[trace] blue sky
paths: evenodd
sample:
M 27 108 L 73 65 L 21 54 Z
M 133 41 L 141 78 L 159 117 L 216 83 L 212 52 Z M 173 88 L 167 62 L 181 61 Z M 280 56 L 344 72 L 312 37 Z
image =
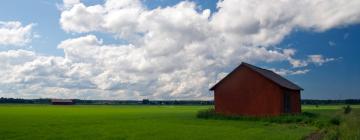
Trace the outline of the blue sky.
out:
M 12 21 L 21 23 L 20 28 L 31 25 L 28 37 L 29 41 L 21 42 L 0 42 L 0 58 L 3 62 L 4 67 L 1 73 L 7 75 L 0 84 L 0 96 L 9 97 L 34 98 L 45 97 L 95 99 L 139 99 L 143 98 L 158 99 L 212 99 L 207 91 L 208 87 L 243 61 L 274 70 L 282 74 L 305 89 L 302 94 L 302 98 L 311 99 L 335 99 L 360 98 L 360 68 L 359 61 L 360 12 L 355 10 L 348 12 L 340 7 L 356 7 L 357 2 L 342 5 L 330 2 L 326 5 L 338 12 L 339 19 L 327 14 L 329 7 L 307 3 L 299 3 L 315 7 L 291 12 L 284 10 L 291 2 L 274 6 L 277 12 L 287 18 L 273 19 L 271 14 L 267 14 L 256 8 L 252 12 L 251 3 L 242 1 L 240 6 L 232 8 L 231 0 L 226 0 L 216 9 L 217 0 L 199 0 L 182 2 L 181 0 L 145 0 L 138 2 L 127 2 L 123 7 L 107 10 L 103 0 L 92 1 L 87 0 L 70 4 L 67 8 L 62 0 L 52 1 L 38 0 L 30 1 L 10 0 L 1 2 L 0 9 L 0 21 L 5 25 Z M 86 20 L 82 12 L 76 12 L 76 8 L 88 10 L 89 6 L 98 5 L 102 8 L 94 10 L 104 19 L 103 23 L 95 23 L 92 14 Z M 113 20 L 125 15 L 115 10 L 130 8 L 137 10 L 134 21 L 114 21 L 106 17 L 113 16 Z M 303 15 L 313 12 L 318 13 L 307 19 L 303 19 Z M 187 40 L 182 44 L 171 41 Z M 175 43 L 176 49 L 166 45 Z M 301 62 L 301 66 L 294 64 L 294 60 Z M 206 16 L 206 9 L 210 10 L 210 14 Z M 184 61 L 173 61 L 183 57 Z M 195 54 L 186 55 L 189 50 Z M 248 10 L 237 13 L 242 8 Z M 266 1 L 257 1 L 263 3 L 266 7 Z M 320 11 L 311 11 L 319 7 Z M 172 20 L 180 25 L 173 25 Z M 182 14 L 186 16 L 174 17 Z M 262 35 L 259 31 L 266 31 Z M 105 8 L 107 12 L 102 13 Z
M 360 27 L 358 24 L 354 26 L 351 26 L 334 29 L 320 33 L 298 32 L 291 35 L 282 44 L 286 44 L 290 43 L 295 44 L 300 52 L 298 53 L 320 53 L 326 56 L 340 58 L 337 60 L 324 65 L 311 67 L 311 72 L 303 75 L 299 75 L 291 77 L 290 78 L 299 82 L 305 89 L 303 96 L 305 98 L 333 98 L 337 99 L 350 98 L 359 98 L 360 94 L 360 87 L 358 86 L 360 82 L 360 66 L 358 62 L 360 58 L 357 53 L 360 49 L 356 46 L 359 46 Z M 337 45 L 332 46 L 329 42 L 333 42 Z

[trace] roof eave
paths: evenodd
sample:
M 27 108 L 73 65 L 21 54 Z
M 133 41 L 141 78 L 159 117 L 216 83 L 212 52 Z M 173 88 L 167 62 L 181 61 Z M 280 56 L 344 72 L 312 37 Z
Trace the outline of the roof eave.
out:
M 303 91 L 305 89 L 301 88 L 290 88 L 278 85 L 280 86 L 280 87 L 291 90 L 298 90 Z

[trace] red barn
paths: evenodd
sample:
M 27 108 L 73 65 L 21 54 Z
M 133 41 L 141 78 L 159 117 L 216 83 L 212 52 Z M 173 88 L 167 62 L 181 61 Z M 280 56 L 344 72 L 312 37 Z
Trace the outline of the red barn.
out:
M 215 111 L 218 113 L 229 115 L 263 116 L 274 116 L 287 113 L 295 114 L 296 113 L 301 113 L 300 92 L 302 88 L 279 75 L 269 70 L 263 69 L 246 63 L 242 63 L 224 78 L 212 87 L 210 90 L 214 91 Z

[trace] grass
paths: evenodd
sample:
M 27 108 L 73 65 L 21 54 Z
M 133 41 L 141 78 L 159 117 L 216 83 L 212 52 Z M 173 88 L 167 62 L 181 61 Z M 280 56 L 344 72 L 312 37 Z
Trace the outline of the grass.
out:
M 282 124 L 299 124 L 309 126 L 317 127 L 319 129 L 316 131 L 314 133 L 303 137 L 303 139 L 314 139 L 320 139 L 322 138 L 332 140 L 337 140 L 339 137 L 339 131 L 338 127 L 340 124 L 340 115 L 338 114 L 339 110 L 333 110 L 331 114 L 323 114 L 316 111 L 310 112 L 303 112 L 300 114 L 293 115 L 289 114 L 285 115 L 268 117 L 249 117 L 245 116 L 227 115 L 220 114 L 216 113 L 214 109 L 210 108 L 211 109 L 202 110 L 197 113 L 197 117 L 200 118 L 205 119 L 228 120 L 250 121 L 263 122 Z M 347 110 L 344 114 L 350 114 Z M 316 138 L 312 138 L 317 134 Z M 320 110 L 321 113 L 324 110 Z
M 196 117 L 196 113 L 200 110 L 208 109 L 211 106 L 151 106 L 131 105 L 127 106 L 123 105 L 116 106 L 104 105 L 87 105 L 64 106 L 40 105 L 11 105 L 0 105 L 0 139 L 66 139 L 84 139 L 88 140 L 95 139 L 121 139 L 125 140 L 147 139 L 152 140 L 171 139 L 178 140 L 187 139 L 191 140 L 232 139 L 243 140 L 250 139 L 288 140 L 295 139 L 301 139 L 313 132 L 319 130 L 319 128 L 311 125 L 306 125 L 294 122 L 282 123 L 262 121 L 244 120 L 232 120 L 200 119 Z M 336 127 L 335 134 L 342 138 L 359 138 L 359 125 L 354 124 L 354 122 L 359 123 L 359 111 L 360 106 L 352 106 L 352 112 L 343 116 L 341 110 L 342 106 L 321 106 L 317 108 L 312 106 L 304 106 L 303 109 L 308 112 L 320 115 L 316 119 L 323 120 L 328 120 L 335 114 L 340 112 L 340 124 Z
M 29 105 L 0 105 L 0 139 L 97 139 L 157 139 L 204 139 L 208 140 L 215 139 L 284 139 L 299 139 L 304 136 L 315 130 L 317 128 L 301 126 L 293 124 L 271 124 L 264 122 L 242 121 L 205 120 L 196 118 L 196 111 L 208 108 L 210 106 L 84 106 L 80 105 L 74 106 Z
M 323 105 L 319 107 L 311 106 L 304 106 L 303 109 L 310 112 L 319 114 L 320 118 L 318 119 L 323 120 L 330 119 L 330 123 L 331 122 L 339 125 L 335 125 L 319 130 L 327 134 L 324 136 L 324 140 L 334 140 L 338 139 L 343 140 L 356 140 L 360 139 L 360 105 L 351 105 L 351 112 L 346 113 L 345 109 L 345 105 Z M 334 123 L 334 118 L 336 118 Z M 338 123 L 336 122 L 339 121 Z
M 340 139 L 351 140 L 359 140 L 360 138 L 360 110 L 358 107 L 357 109 L 353 109 L 353 111 L 346 115 L 345 115 L 340 119 L 342 119 L 342 123 L 340 125 L 339 129 Z

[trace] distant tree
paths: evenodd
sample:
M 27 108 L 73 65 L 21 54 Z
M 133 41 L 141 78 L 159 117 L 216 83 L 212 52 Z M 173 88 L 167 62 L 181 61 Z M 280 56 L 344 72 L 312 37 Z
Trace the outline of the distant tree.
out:
M 350 113 L 352 109 L 350 105 L 346 105 L 348 106 L 343 107 L 344 111 L 344 114 L 349 114 Z
M 142 104 L 150 104 L 150 100 L 148 99 L 143 99 L 142 102 Z

